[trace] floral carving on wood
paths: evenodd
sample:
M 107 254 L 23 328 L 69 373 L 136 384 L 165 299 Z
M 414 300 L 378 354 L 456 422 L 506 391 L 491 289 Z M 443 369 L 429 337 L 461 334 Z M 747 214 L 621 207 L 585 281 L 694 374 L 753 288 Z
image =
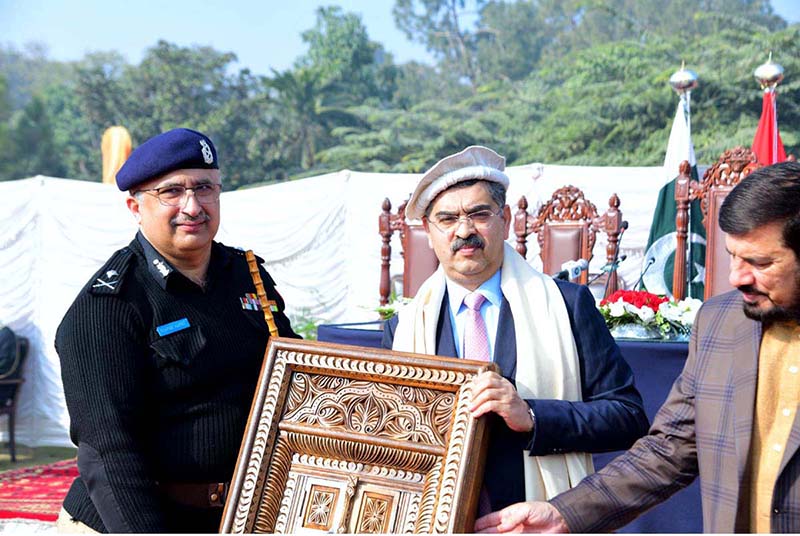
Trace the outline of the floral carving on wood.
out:
M 371 435 L 444 446 L 447 429 L 454 399 L 453 394 L 429 389 L 412 389 L 407 387 L 331 376 L 313 375 L 298 372 L 293 375 L 291 388 L 288 394 L 284 421 L 318 425 Z
M 592 251 L 595 241 L 595 222 L 598 218 L 597 210 L 594 204 L 585 198 L 583 191 L 576 187 L 569 185 L 556 190 L 549 201 L 542 205 L 535 219 L 531 218 L 528 223 L 530 227 L 529 233 L 536 233 L 539 246 L 544 247 L 544 236 L 547 225 L 553 223 L 564 223 L 568 222 L 581 223 L 585 226 L 588 232 L 588 250 Z
M 312 486 L 305 519 L 303 527 L 326 531 L 331 529 L 333 518 L 333 512 L 338 496 L 338 490 L 334 488 L 321 486 Z
M 400 532 L 468 533 L 475 515 L 487 440 L 485 419 L 473 419 L 469 410 L 473 378 L 485 369 L 497 370 L 493 364 L 420 355 L 275 338 L 270 341 L 223 519 L 222 532 L 295 532 L 302 529 L 338 533 L 352 531 L 375 533 Z
M 373 493 L 366 493 L 362 502 L 362 508 L 356 532 L 361 533 L 377 534 L 386 532 L 388 528 L 389 516 L 392 502 L 392 497 Z
M 750 149 L 740 146 L 725 151 L 714 164 L 706 170 L 701 183 L 690 181 L 691 199 L 701 199 L 701 208 L 704 218 L 704 223 L 708 216 L 710 193 L 715 190 L 730 190 L 753 171 L 761 166 L 757 161 L 756 155 Z

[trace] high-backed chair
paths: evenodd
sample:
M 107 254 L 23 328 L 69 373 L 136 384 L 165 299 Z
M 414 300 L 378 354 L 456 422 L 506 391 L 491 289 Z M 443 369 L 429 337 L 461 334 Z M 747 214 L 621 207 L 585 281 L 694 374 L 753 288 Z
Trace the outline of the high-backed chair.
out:
M 524 258 L 527 254 L 527 236 L 536 233 L 543 252 L 544 272 L 550 274 L 558 272 L 564 262 L 580 258 L 591 259 L 597 231 L 602 229 L 608 234 L 607 257 L 610 263 L 617 259 L 619 238 L 622 232 L 623 224 L 619 198 L 614 193 L 609 201 L 609 209 L 599 217 L 594 205 L 584 198 L 583 192 L 576 188 L 569 186 L 557 190 L 550 202 L 542 207 L 536 217 L 527 213 L 528 203 L 524 196 L 518 201 L 518 209 L 514 217 L 514 230 L 516 237 L 516 249 Z M 390 199 L 383 200 L 379 223 L 379 232 L 382 239 L 380 284 L 379 282 L 380 305 L 387 304 L 392 291 L 392 280 L 390 272 L 391 250 L 391 237 L 399 231 L 403 258 L 402 297 L 413 297 L 421 285 L 438 267 L 438 260 L 429 244 L 427 235 L 422 225 L 409 222 L 405 217 L 405 200 L 393 214 Z M 616 273 L 612 271 L 606 294 L 614 293 L 618 286 Z M 585 271 L 581 276 L 581 282 L 585 284 L 588 278 Z
M 391 213 L 391 203 L 387 197 L 383 202 L 381 215 L 379 217 L 379 231 L 382 238 L 381 256 L 380 293 L 380 305 L 387 305 L 391 292 L 390 262 L 391 258 L 391 238 L 394 232 L 399 232 L 400 236 L 404 268 L 402 279 L 402 296 L 407 297 L 413 297 L 422 284 L 437 268 L 439 263 L 433 250 L 429 245 L 427 235 L 422 225 L 410 223 L 405 216 L 406 199 L 398 208 L 396 213 Z
M 706 230 L 705 289 L 704 295 L 705 299 L 732 289 L 728 281 L 730 262 L 725 243 L 725 234 L 718 226 L 719 210 L 724 199 L 733 188 L 751 172 L 761 166 L 757 162 L 756 155 L 749 149 L 742 147 L 735 147 L 724 152 L 715 164 L 707 169 L 701 182 L 690 179 L 690 164 L 684 160 L 680 165 L 675 187 L 677 240 L 673 276 L 673 295 L 676 300 L 684 299 L 686 292 L 686 255 L 690 202 L 700 198 L 703 215 L 703 224 Z
M 8 430 L 10 455 L 12 462 L 16 461 L 15 424 L 16 408 L 20 385 L 25 381 L 22 377 L 22 368 L 27 355 L 29 346 L 27 338 L 17 336 L 9 327 L 3 327 L 0 331 L 0 415 L 8 415 Z
M 552 274 L 558 272 L 564 262 L 579 259 L 591 260 L 597 232 L 601 230 L 605 232 L 608 238 L 606 250 L 608 263 L 613 263 L 617 260 L 620 236 L 625 226 L 619 209 L 620 201 L 617 195 L 613 194 L 609 200 L 609 209 L 599 216 L 595 205 L 585 198 L 584 194 L 579 188 L 572 186 L 565 186 L 555 191 L 549 201 L 542 205 L 536 215 L 528 214 L 528 203 L 524 195 L 520 200 L 514 218 L 514 230 L 516 237 L 516 249 L 523 257 L 527 257 L 527 237 L 535 232 L 540 248 L 544 273 Z M 606 287 L 606 296 L 618 290 L 617 271 L 613 270 L 608 273 L 610 279 Z M 589 274 L 584 270 L 579 279 L 580 284 L 587 284 Z

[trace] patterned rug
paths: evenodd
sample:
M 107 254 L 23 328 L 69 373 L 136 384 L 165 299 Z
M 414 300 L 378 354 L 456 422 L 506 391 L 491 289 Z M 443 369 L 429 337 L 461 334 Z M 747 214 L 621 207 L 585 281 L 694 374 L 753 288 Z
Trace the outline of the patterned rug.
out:
M 56 521 L 62 502 L 73 480 L 78 474 L 76 458 L 57 462 L 50 464 L 19 469 L 0 473 L 0 519 L 18 518 L 33 519 L 45 521 Z

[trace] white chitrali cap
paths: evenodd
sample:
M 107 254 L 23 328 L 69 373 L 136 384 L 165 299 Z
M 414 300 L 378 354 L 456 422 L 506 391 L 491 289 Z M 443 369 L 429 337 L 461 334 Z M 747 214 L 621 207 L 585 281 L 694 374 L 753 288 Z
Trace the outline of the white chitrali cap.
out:
M 440 193 L 456 183 L 475 179 L 495 182 L 503 185 L 507 189 L 509 185 L 509 178 L 503 171 L 505 167 L 505 158 L 489 148 L 482 146 L 470 146 L 460 152 L 441 159 L 424 174 L 406 206 L 406 217 L 413 220 L 421 219 L 429 205 Z

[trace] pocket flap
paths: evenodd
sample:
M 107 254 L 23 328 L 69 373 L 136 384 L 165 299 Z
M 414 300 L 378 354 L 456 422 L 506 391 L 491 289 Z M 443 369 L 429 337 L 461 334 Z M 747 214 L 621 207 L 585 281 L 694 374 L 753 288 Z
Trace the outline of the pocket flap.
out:
M 159 338 L 151 342 L 150 346 L 162 360 L 188 365 L 202 351 L 206 344 L 206 339 L 199 326 L 192 326 L 188 328 Z

